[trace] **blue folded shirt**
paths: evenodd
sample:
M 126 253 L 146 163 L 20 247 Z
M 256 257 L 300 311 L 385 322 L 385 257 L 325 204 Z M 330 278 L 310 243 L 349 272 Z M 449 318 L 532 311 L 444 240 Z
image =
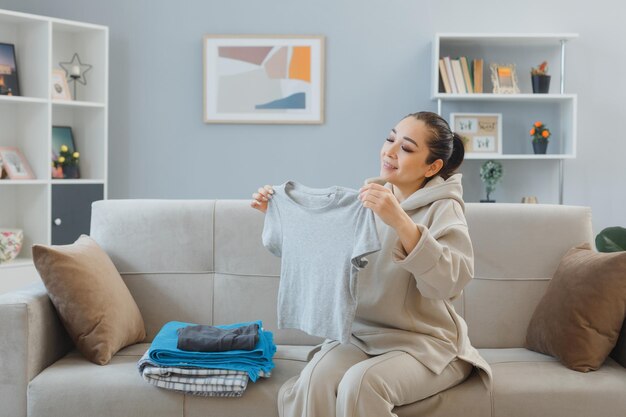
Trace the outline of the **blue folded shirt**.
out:
M 224 329 L 229 329 L 257 323 L 259 327 L 259 341 L 253 350 L 234 350 L 218 352 L 195 352 L 182 350 L 177 348 L 178 337 L 177 329 L 197 324 L 174 321 L 165 324 L 155 337 L 148 351 L 150 359 L 159 366 L 186 367 L 220 369 L 230 369 L 248 372 L 250 378 L 254 383 L 258 378 L 258 372 L 261 370 L 268 373 L 275 367 L 272 358 L 277 349 L 273 341 L 273 334 L 262 329 L 262 321 L 257 321 L 215 326 Z

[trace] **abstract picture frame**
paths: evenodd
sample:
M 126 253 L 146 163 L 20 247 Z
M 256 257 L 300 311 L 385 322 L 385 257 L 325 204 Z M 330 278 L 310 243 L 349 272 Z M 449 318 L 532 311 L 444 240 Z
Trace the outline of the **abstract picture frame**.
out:
M 493 94 L 519 94 L 520 90 L 518 84 L 516 68 L 516 64 L 503 64 L 493 63 L 490 65 L 491 73 L 491 78 L 493 86 Z
M 0 42 L 0 95 L 20 96 L 18 72 L 15 48 L 15 44 L 4 43 Z
M 203 40 L 203 117 L 205 123 L 314 124 L 322 124 L 324 119 L 325 36 L 291 35 L 232 35 L 206 34 Z
M 71 94 L 69 88 L 66 76 L 65 71 L 61 69 L 53 69 L 51 77 L 51 98 L 54 100 L 72 100 Z
M 0 160 L 2 161 L 3 167 L 6 172 L 9 179 L 14 180 L 20 180 L 35 179 L 35 175 L 26 158 L 22 153 L 18 147 L 0 147 Z
M 52 135 L 51 158 L 52 162 L 56 161 L 59 156 L 61 145 L 67 145 L 69 154 L 73 154 L 77 150 L 74 135 L 71 126 L 64 126 L 54 125 L 52 128 Z M 79 166 L 75 166 L 74 179 L 80 178 L 80 171 Z M 52 171 L 52 178 L 64 178 L 66 177 Z
M 469 156 L 473 154 L 488 157 L 496 157 L 502 155 L 502 113 L 450 113 L 450 125 L 453 131 L 459 134 L 463 139 L 465 146 L 465 155 Z

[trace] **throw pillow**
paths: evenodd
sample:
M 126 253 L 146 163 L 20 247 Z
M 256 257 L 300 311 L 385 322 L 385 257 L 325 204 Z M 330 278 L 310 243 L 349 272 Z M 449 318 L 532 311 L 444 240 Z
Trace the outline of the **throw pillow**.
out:
M 618 339 L 626 311 L 626 252 L 606 253 L 599 253 L 591 249 L 588 243 L 569 250 L 562 259 L 542 299 L 536 308 L 527 329 L 526 345 L 528 349 L 556 357 L 567 367 L 574 370 L 584 372 L 599 369 L 615 345 Z
M 143 319 L 133 298 L 111 260 L 93 239 L 86 235 L 81 235 L 75 243 L 68 245 L 33 245 L 32 250 L 34 263 L 63 324 L 79 351 L 88 359 L 97 364 L 106 365 L 115 353 L 125 346 L 142 341 L 146 336 Z

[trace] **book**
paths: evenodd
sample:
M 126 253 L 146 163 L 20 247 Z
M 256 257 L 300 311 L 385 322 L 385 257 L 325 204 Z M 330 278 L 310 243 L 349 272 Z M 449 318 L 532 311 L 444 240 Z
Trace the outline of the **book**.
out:
M 449 56 L 443 57 L 451 88 L 453 94 L 457 94 L 458 93 L 458 89 L 454 78 L 453 73 L 451 62 L 451 60 Z
M 468 94 L 469 93 L 474 93 L 471 76 L 470 74 L 468 62 L 466 57 L 461 57 L 459 58 L 461 65 L 464 79 Z
M 473 69 L 474 91 L 476 93 L 483 93 L 483 59 L 473 59 Z
M 443 82 L 444 89 L 445 93 L 450 93 L 452 92 L 451 87 L 444 60 L 443 59 L 439 59 L 440 81 Z M 440 91 L 441 93 L 441 88 Z
M 465 94 L 467 93 L 460 61 L 459 59 L 451 59 L 451 63 L 453 71 L 455 83 L 456 83 L 459 94 Z

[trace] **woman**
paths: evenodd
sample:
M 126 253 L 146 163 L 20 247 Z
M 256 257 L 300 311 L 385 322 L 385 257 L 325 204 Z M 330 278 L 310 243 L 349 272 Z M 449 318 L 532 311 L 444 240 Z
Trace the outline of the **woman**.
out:
M 464 214 L 462 195 L 461 174 L 454 173 L 464 159 L 463 142 L 458 134 L 452 132 L 447 122 L 435 113 L 419 112 L 406 116 L 392 130 L 382 146 L 380 177 L 376 182 L 368 182 L 359 190 L 361 203 L 374 212 L 382 247 L 381 251 L 368 256 L 369 265 L 358 274 L 358 302 L 350 344 L 327 340 L 299 375 L 285 382 L 279 391 L 278 406 L 280 416 L 326 416 L 373 417 L 394 416 L 393 407 L 413 403 L 452 387 L 464 381 L 476 365 L 487 390 L 491 391 L 491 369 L 469 341 L 466 323 L 455 311 L 451 301 L 460 294 L 473 275 L 473 251 Z M 265 186 L 253 194 L 252 207 L 264 212 L 273 191 L 271 186 Z

